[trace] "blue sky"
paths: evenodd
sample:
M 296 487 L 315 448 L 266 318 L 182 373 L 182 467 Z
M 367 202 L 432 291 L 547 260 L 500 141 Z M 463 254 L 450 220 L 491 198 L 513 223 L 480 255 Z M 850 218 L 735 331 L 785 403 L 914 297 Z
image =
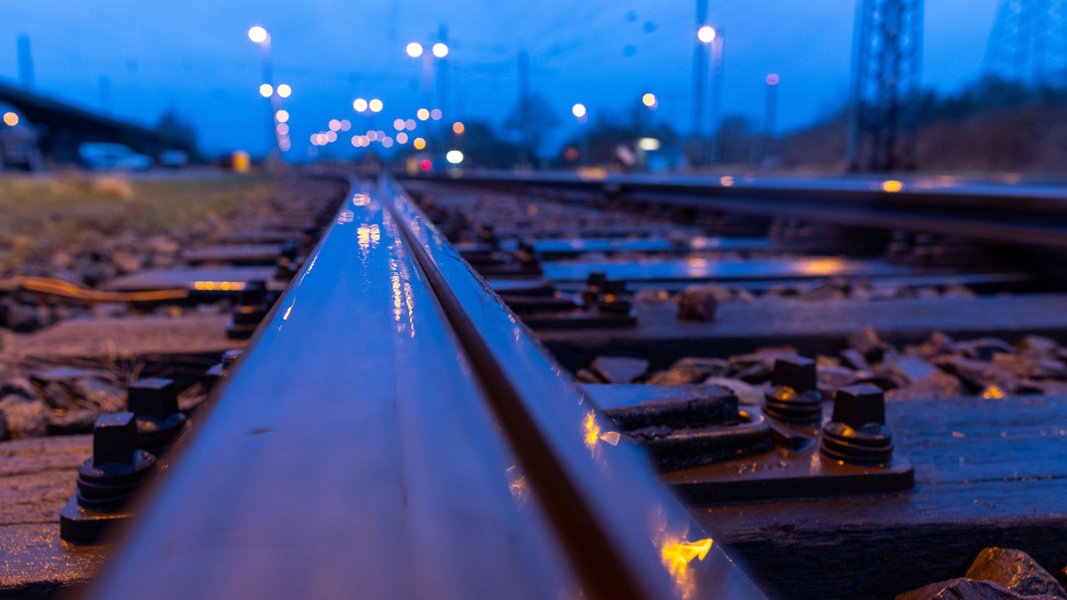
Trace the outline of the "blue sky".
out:
M 282 104 L 292 114 L 293 157 L 306 157 L 310 133 L 325 129 L 331 117 L 388 131 L 395 117 L 410 118 L 423 102 L 421 62 L 405 56 L 404 45 L 411 40 L 434 41 L 444 25 L 452 51 L 447 60 L 450 117 L 501 122 L 518 99 L 518 52 L 526 49 L 530 58 L 530 88 L 548 98 L 562 122 L 556 140 L 576 125 L 568 114 L 573 102 L 585 102 L 593 119 L 605 111 L 621 114 L 647 90 L 659 96 L 656 117 L 687 131 L 690 126 L 696 0 L 612 0 L 513 2 L 482 0 L 309 0 L 298 2 L 184 0 L 180 2 L 132 0 L 1 0 L 0 77 L 14 79 L 18 74 L 15 46 L 20 33 L 30 37 L 37 90 L 94 109 L 104 108 L 101 79 L 110 90 L 109 110 L 114 116 L 151 124 L 170 106 L 198 127 L 202 147 L 213 153 L 242 147 L 258 154 L 267 144 L 266 102 L 256 92 L 262 77 L 262 55 L 246 36 L 247 27 L 260 23 L 272 32 L 274 79 L 291 84 L 295 93 Z M 710 0 L 709 21 L 724 34 L 723 114 L 744 114 L 758 124 L 762 118 L 765 74 L 780 74 L 778 128 L 798 128 L 842 106 L 846 97 L 855 3 L 851 0 Z M 979 77 L 987 38 L 992 27 L 998 0 L 927 0 L 923 85 L 947 92 Z M 353 114 L 351 103 L 356 96 L 380 97 L 387 108 L 373 120 Z

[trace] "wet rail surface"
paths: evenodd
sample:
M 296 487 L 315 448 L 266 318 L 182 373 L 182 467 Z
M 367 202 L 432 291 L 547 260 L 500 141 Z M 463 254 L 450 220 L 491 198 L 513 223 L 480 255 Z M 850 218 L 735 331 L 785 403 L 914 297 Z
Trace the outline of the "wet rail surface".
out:
M 380 188 L 356 185 L 333 225 L 263 324 L 197 431 L 182 442 L 173 465 L 136 509 L 139 514 L 88 595 L 93 598 L 284 597 L 468 597 L 757 598 L 763 595 L 660 482 L 643 452 L 621 434 L 560 371 L 514 316 L 458 256 L 400 189 L 385 179 Z

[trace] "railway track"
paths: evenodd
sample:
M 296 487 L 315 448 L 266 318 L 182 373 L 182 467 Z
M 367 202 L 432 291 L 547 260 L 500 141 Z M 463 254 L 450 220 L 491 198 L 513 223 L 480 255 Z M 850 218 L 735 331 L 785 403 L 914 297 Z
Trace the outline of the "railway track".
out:
M 252 300 L 246 284 L 281 269 L 265 246 L 285 241 L 247 233 L 241 246 L 186 251 L 191 264 L 229 262 L 213 278 L 185 273 L 115 282 L 113 294 L 183 287 L 208 300 L 242 290 L 261 324 L 206 410 L 201 409 L 154 481 L 129 510 L 136 516 L 88 593 L 89 597 L 335 597 L 360 592 L 373 597 L 763 597 L 884 597 L 952 576 L 983 546 L 1023 546 L 1050 569 L 1059 569 L 1067 528 L 1055 501 L 1063 471 L 1056 431 L 1041 426 L 1067 417 L 1067 400 L 1054 394 L 1067 369 L 991 394 L 992 381 L 969 399 L 931 397 L 905 404 L 891 399 L 923 365 L 905 361 L 897 380 L 881 372 L 853 378 L 829 362 L 880 360 L 939 331 L 963 340 L 1038 334 L 1067 341 L 1067 306 L 1049 262 L 1026 262 L 1062 250 L 1060 198 L 1046 189 L 1005 199 L 1001 190 L 970 194 L 872 190 L 868 184 L 841 184 L 838 190 L 637 178 L 525 177 L 396 182 L 386 176 L 354 183 L 300 270 L 293 250 L 285 252 L 292 285 L 271 284 Z M 850 424 L 849 410 L 864 411 L 874 395 L 895 442 L 874 461 L 838 452 L 823 421 Z M 1017 462 L 979 459 L 980 466 L 962 469 L 967 458 L 998 454 L 997 435 L 1035 459 L 1021 472 Z M 698 320 L 677 319 L 681 296 L 702 288 L 709 313 Z M 1015 353 L 988 341 L 968 346 L 977 356 Z M 1013 390 L 1040 384 L 1052 392 L 1018 401 Z M 680 381 L 685 360 L 713 370 Z M 865 349 L 855 334 L 873 325 L 879 336 Z M 960 361 L 936 366 L 968 384 Z M 785 418 L 803 408 L 812 420 Z

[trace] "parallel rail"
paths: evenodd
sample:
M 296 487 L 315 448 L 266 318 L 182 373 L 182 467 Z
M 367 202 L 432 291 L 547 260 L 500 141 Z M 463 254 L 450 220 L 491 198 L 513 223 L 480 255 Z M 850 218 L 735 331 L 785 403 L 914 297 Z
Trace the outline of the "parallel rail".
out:
M 334 224 L 262 327 L 198 430 L 178 449 L 176 462 L 138 508 L 139 517 L 88 595 L 95 598 L 361 597 L 508 598 L 586 597 L 601 598 L 760 598 L 762 594 L 659 481 L 644 453 L 613 430 L 611 423 L 569 382 L 528 332 L 393 182 L 384 179 L 379 189 L 356 183 Z
M 459 176 L 432 176 L 433 181 L 510 188 L 521 187 L 588 192 L 612 202 L 653 204 L 688 209 L 774 217 L 791 217 L 823 223 L 884 230 L 889 229 L 940 234 L 990 243 L 1046 251 L 1067 252 L 1067 188 L 1060 186 L 1024 186 L 1001 184 L 927 182 L 922 180 L 894 182 L 892 188 L 879 181 L 860 179 L 751 179 L 727 177 L 666 176 L 609 174 L 601 176 L 560 173 L 522 174 L 466 171 Z

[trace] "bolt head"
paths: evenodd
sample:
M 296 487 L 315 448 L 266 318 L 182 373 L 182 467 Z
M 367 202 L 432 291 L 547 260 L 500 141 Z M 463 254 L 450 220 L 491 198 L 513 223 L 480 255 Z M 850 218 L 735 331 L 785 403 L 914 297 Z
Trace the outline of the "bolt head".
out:
M 93 464 L 97 466 L 107 464 L 132 464 L 136 457 L 138 442 L 138 432 L 134 414 L 130 412 L 101 415 L 94 424 L 93 437 Z
M 868 423 L 885 424 L 885 403 L 883 391 L 878 387 L 868 384 L 860 384 L 839 389 L 835 395 L 832 421 L 846 424 L 854 429 L 859 429 Z
M 772 372 L 771 381 L 773 386 L 787 386 L 794 389 L 798 393 L 815 390 L 817 386 L 817 377 L 816 362 L 811 359 L 799 356 L 788 356 L 776 359 Z
M 128 410 L 139 416 L 151 417 L 155 419 L 162 420 L 179 411 L 175 386 L 173 380 L 162 378 L 153 378 L 136 381 L 128 386 L 127 402 Z

